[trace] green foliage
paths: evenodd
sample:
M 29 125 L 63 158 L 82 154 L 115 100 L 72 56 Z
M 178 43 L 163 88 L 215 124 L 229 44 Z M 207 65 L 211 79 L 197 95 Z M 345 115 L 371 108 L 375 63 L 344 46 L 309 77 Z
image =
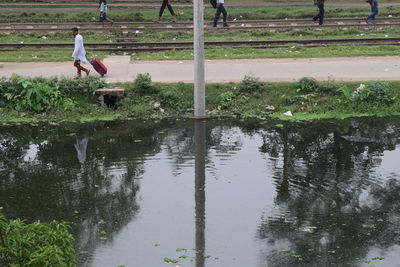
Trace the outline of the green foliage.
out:
M 70 232 L 70 227 L 67 223 L 54 221 L 47 223 L 35 222 L 31 224 L 27 224 L 19 219 L 13 220 L 6 219 L 4 215 L 0 213 L 0 266 L 7 266 L 47 267 L 56 266 L 76 266 L 76 259 L 74 247 L 74 239 Z
M 66 95 L 85 95 L 90 96 L 94 95 L 94 94 L 97 89 L 105 87 L 105 82 L 98 77 L 94 76 L 89 76 L 83 79 L 68 79 L 66 78 L 54 79 L 54 82 L 58 85 L 61 92 Z
M 232 106 L 234 102 L 235 96 L 235 94 L 233 92 L 229 91 L 222 93 L 218 96 L 217 101 L 218 101 L 218 105 L 222 107 L 223 108 L 228 108 Z
M 246 75 L 241 82 L 238 87 L 240 92 L 247 93 L 261 92 L 262 91 L 266 88 L 266 84 L 260 81 L 259 78 L 257 78 L 249 76 Z
M 350 100 L 354 102 L 372 102 L 391 103 L 395 100 L 395 96 L 389 93 L 390 87 L 388 82 L 373 82 L 362 84 L 354 91 L 350 95 Z M 348 97 L 348 93 L 344 95 Z
M 296 91 L 303 93 L 310 93 L 317 92 L 319 91 L 319 87 L 318 83 L 314 78 L 304 77 L 298 81 L 298 90 Z
M 158 93 L 160 90 L 160 88 L 152 83 L 151 77 L 149 73 L 144 73 L 146 74 L 138 74 L 135 79 L 133 84 L 132 85 L 129 89 L 140 96 L 151 95 Z
M 188 108 L 188 107 L 183 100 L 182 94 L 178 90 L 174 88 L 171 89 L 167 88 L 169 89 L 164 89 L 160 91 L 160 100 L 162 104 L 168 107 L 173 108 L 178 110 L 181 109 Z
M 297 92 L 305 94 L 314 93 L 321 93 L 336 94 L 337 92 L 337 85 L 332 82 L 319 82 L 317 81 L 313 78 L 307 77 L 303 77 L 298 81 L 297 86 Z
M 164 257 L 166 258 L 162 259 L 165 260 L 163 261 L 167 263 L 171 263 L 175 264 L 179 262 L 179 260 L 171 258 Z
M 8 102 L 8 106 L 18 111 L 25 111 L 23 110 L 40 112 L 48 110 L 52 107 L 58 107 L 63 106 L 63 99 L 60 91 L 57 85 L 53 86 L 43 83 L 34 83 L 31 81 L 24 79 L 20 77 L 16 77 L 16 84 L 20 86 L 21 88 L 20 92 L 9 93 L 5 93 L 4 96 Z M 74 107 L 73 100 L 66 98 L 67 105 L 63 108 L 69 108 Z
M 74 108 L 76 104 L 72 97 L 77 95 L 84 96 L 93 97 L 95 90 L 104 86 L 104 82 L 97 77 L 90 77 L 80 80 L 75 80 L 64 78 L 26 78 L 15 75 L 10 78 L 0 78 L 0 107 L 7 107 L 19 111 L 27 111 L 42 112 L 54 108 L 60 108 L 64 110 L 70 110 Z

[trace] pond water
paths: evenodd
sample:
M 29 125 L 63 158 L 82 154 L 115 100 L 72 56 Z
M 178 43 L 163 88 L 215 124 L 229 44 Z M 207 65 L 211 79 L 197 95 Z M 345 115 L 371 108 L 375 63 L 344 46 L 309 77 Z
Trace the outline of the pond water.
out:
M 178 266 L 214 267 L 303 266 L 400 266 L 400 118 L 370 118 L 335 121 L 292 123 L 286 125 L 225 120 L 194 121 L 190 120 L 147 122 L 140 121 L 76 124 L 0 127 L 0 205 L 7 217 L 46 221 L 56 219 L 72 222 L 80 266 L 100 267 L 135 266 L 145 267 L 176 266 L 165 261 L 179 260 Z

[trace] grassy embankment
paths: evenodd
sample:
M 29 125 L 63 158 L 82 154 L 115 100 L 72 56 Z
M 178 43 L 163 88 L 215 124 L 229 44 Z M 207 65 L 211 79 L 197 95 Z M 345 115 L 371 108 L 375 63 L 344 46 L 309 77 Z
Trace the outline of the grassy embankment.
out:
M 72 60 L 71 56 L 73 49 L 74 38 L 69 31 L 65 32 L 57 32 L 49 34 L 41 33 L 8 34 L 0 34 L 0 43 L 70 43 L 71 47 L 50 48 L 52 49 L 46 48 L 41 49 L 37 48 L 18 49 L 14 51 L 4 51 L 0 53 L 0 61 L 7 62 L 37 62 L 41 61 L 46 62 L 69 61 Z M 110 42 L 115 42 L 115 35 L 112 33 L 105 33 L 99 34 L 95 32 L 85 32 L 84 37 L 85 43 Z M 106 52 L 98 51 L 92 51 L 88 50 L 88 57 L 91 58 L 95 57 L 104 58 L 107 54 Z
M 333 45 L 328 47 L 314 48 L 308 48 L 294 45 L 289 48 L 259 49 L 249 48 L 206 48 L 206 59 L 229 58 L 266 58 L 299 57 L 353 56 L 398 55 L 400 50 L 397 46 L 374 45 L 364 46 L 343 46 Z M 359 37 L 391 37 L 398 36 L 399 32 L 398 28 L 382 29 L 358 29 L 354 28 L 346 30 L 330 29 L 317 30 L 313 28 L 305 30 L 289 30 L 282 32 L 270 32 L 266 30 L 240 31 L 220 31 L 206 32 L 205 40 L 266 40 L 289 39 L 350 38 Z M 14 43 L 23 42 L 27 43 L 52 42 L 71 42 L 71 48 L 65 48 L 19 49 L 18 51 L 2 52 L 0 56 L 0 61 L 69 61 L 72 47 L 72 39 L 68 32 L 64 33 L 59 32 L 54 34 L 33 33 L 29 34 L 0 34 L 0 43 Z M 229 9 L 230 19 L 235 18 L 239 20 L 249 19 L 309 18 L 315 14 L 314 8 L 298 7 L 288 7 L 286 8 L 235 8 Z M 0 22 L 67 22 L 96 21 L 96 12 L 69 13 L 36 13 L 32 12 L 21 14 L 6 14 L 0 18 Z M 192 32 L 182 31 L 175 31 L 159 32 L 148 29 L 136 38 L 137 41 L 189 41 L 192 37 Z M 135 60 L 192 59 L 192 51 L 172 51 L 153 53 L 141 53 L 133 56 Z M 154 11 L 147 10 L 135 12 L 121 11 L 111 13 L 110 16 L 117 21 L 149 21 L 154 18 Z M 327 17 L 361 17 L 368 13 L 368 7 L 363 8 L 357 7 L 327 8 Z M 118 32 L 97 33 L 93 32 L 83 32 L 86 43 L 91 42 L 115 42 Z M 382 7 L 380 16 L 390 15 L 395 16 L 400 16 L 400 7 Z M 178 10 L 180 20 L 192 20 L 192 11 Z M 215 11 L 207 9 L 205 13 L 206 18 L 211 19 Z M 103 57 L 106 52 L 95 52 L 99 57 Z M 47 39 L 41 39 L 44 35 Z
M 362 46 L 346 45 L 333 45 L 326 47 L 305 47 L 294 44 L 287 47 L 263 49 L 249 48 L 214 47 L 206 46 L 205 54 L 207 59 L 285 58 L 329 57 L 336 56 L 392 56 L 400 54 L 400 47 L 388 45 L 366 45 Z M 300 30 L 290 30 L 282 32 L 272 32 L 261 30 L 244 31 L 232 33 L 227 31 L 207 32 L 205 36 L 205 41 L 238 40 L 273 40 L 306 39 L 355 38 L 393 37 L 400 36 L 400 29 L 396 28 L 372 29 L 354 29 L 345 30 L 335 29 L 324 29 L 318 32 L 312 29 Z M 0 34 L 0 43 L 59 43 L 71 43 L 71 47 L 44 49 L 20 49 L 16 51 L 2 52 L 0 56 L 0 61 L 17 61 L 21 62 L 38 61 L 69 61 L 73 45 L 73 40 L 69 33 L 45 34 L 35 33 L 8 36 Z M 192 40 L 192 32 L 165 31 L 157 32 L 148 31 L 142 35 L 138 35 L 135 40 L 139 42 L 153 42 L 160 41 L 171 42 Z M 155 53 L 147 52 L 132 55 L 132 60 L 189 60 L 193 58 L 192 50 L 173 51 L 163 51 Z M 113 33 L 101 34 L 84 32 L 85 43 L 104 42 L 116 42 L 116 37 Z M 90 57 L 94 56 L 103 58 L 108 52 L 92 51 L 87 47 Z M 42 39 L 44 35 L 46 39 Z
M 171 117 L 191 117 L 193 113 L 193 84 L 164 84 L 152 83 L 150 77 L 146 75 L 139 75 L 134 82 L 117 85 L 126 88 L 126 97 L 113 109 L 98 105 L 93 93 L 96 88 L 104 86 L 102 82 L 93 77 L 79 81 L 70 80 L 42 79 L 28 80 L 18 77 L 14 77 L 9 80 L 2 80 L 0 84 L 0 123 L 4 124 L 13 123 L 35 123 L 41 121 L 50 122 L 104 120 L 137 118 L 144 119 L 155 119 Z M 325 118 L 341 118 L 359 116 L 375 116 L 400 115 L 400 81 L 392 82 L 387 82 L 366 83 L 365 88 L 356 90 L 360 83 L 352 82 L 317 82 L 311 79 L 304 79 L 300 82 L 294 83 L 263 83 L 254 78 L 245 77 L 241 83 L 207 84 L 206 108 L 210 117 L 226 117 L 253 118 L 261 120 L 274 119 L 284 119 L 305 120 Z M 290 110 L 294 116 L 286 116 L 282 114 Z

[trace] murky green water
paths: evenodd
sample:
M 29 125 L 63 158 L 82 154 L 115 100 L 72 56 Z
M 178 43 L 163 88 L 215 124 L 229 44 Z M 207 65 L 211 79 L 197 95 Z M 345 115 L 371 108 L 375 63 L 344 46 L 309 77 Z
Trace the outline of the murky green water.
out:
M 164 121 L 156 123 L 145 123 L 140 121 L 29 127 L 0 127 L 0 205 L 8 217 L 47 221 L 54 219 L 72 221 L 80 266 L 111 267 L 122 265 L 146 267 L 175 266 L 164 262 L 164 258 L 177 259 L 180 266 L 234 267 L 253 266 L 400 266 L 400 118 L 371 119 L 352 120 L 293 124 L 283 127 L 272 124 L 259 124 L 230 121 Z

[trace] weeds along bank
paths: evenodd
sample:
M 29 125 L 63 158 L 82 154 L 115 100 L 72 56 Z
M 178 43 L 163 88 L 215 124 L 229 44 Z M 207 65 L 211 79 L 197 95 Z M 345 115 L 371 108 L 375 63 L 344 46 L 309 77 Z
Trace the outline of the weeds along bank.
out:
M 0 266 L 76 266 L 77 261 L 74 248 L 75 240 L 70 232 L 71 229 L 68 223 L 53 221 L 49 223 L 36 222 L 29 224 L 19 219 L 13 220 L 9 220 L 0 212 Z
M 18 76 L 0 79 L 0 120 L 1 124 L 28 122 L 33 123 L 41 121 L 56 123 L 66 121 L 84 121 L 140 118 L 141 119 L 151 119 L 191 117 L 193 113 L 193 84 L 178 83 L 174 84 L 153 83 L 149 74 L 139 74 L 132 83 L 115 84 L 125 89 L 125 97 L 119 101 L 111 108 L 101 104 L 95 95 L 95 90 L 107 86 L 104 82 L 96 77 L 90 77 L 80 80 L 74 80 L 63 78 L 54 78 L 50 79 L 38 78 L 29 79 Z M 352 82 L 319 82 L 311 78 L 303 78 L 295 83 L 265 83 L 253 77 L 246 77 L 239 83 L 206 84 L 206 102 L 207 114 L 211 117 L 222 117 L 255 118 L 260 120 L 277 119 L 299 119 L 340 118 L 358 116 L 395 115 L 400 114 L 400 82 L 368 82 L 363 84 Z

